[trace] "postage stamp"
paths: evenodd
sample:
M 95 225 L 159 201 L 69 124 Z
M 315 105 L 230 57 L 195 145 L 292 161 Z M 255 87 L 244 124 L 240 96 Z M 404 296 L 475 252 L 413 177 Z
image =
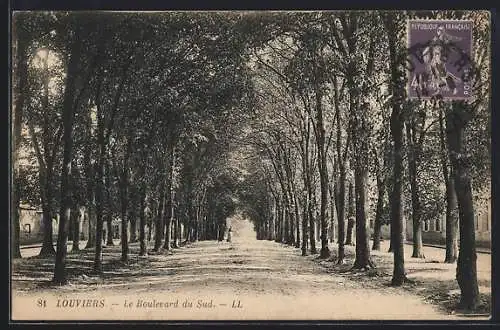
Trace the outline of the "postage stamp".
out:
M 409 99 L 424 99 L 437 97 L 446 100 L 459 100 L 468 99 L 472 92 L 471 77 L 472 63 L 472 32 L 473 22 L 469 20 L 408 20 L 408 46 L 409 76 L 407 88 Z

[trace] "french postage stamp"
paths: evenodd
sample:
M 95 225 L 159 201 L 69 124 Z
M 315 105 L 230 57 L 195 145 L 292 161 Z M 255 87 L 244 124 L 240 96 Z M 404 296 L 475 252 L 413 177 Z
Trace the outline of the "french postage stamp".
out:
M 467 99 L 471 96 L 472 88 L 470 79 L 472 67 L 472 32 L 473 22 L 469 20 L 408 20 L 409 75 L 407 96 L 411 99 L 441 98 L 445 100 L 460 100 Z

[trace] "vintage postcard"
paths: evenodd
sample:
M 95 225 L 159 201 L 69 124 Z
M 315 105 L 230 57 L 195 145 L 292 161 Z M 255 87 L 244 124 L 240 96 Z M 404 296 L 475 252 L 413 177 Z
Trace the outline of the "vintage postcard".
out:
M 10 158 L 11 162 L 10 247 L 10 322 L 41 321 L 187 321 L 410 320 L 488 320 L 491 315 L 491 14 L 485 10 L 387 11 L 378 10 L 310 11 L 252 11 L 13 11 L 11 23 L 11 65 Z

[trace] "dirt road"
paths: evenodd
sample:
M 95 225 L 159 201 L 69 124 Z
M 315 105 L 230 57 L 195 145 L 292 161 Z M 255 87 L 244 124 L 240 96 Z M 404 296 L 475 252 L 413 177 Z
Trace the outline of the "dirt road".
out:
M 41 274 L 31 273 L 14 274 L 13 318 L 86 319 L 142 320 L 146 319 L 163 320 L 183 320 L 187 319 L 206 320 L 228 319 L 233 320 L 294 320 L 391 319 L 457 319 L 455 315 L 448 315 L 420 298 L 398 288 L 387 287 L 382 290 L 363 286 L 363 284 L 327 271 L 311 258 L 301 257 L 299 250 L 269 241 L 257 241 L 251 224 L 247 220 L 233 223 L 233 238 L 231 243 L 210 241 L 198 242 L 176 250 L 171 254 L 150 255 L 146 258 L 133 257 L 137 262 L 127 268 L 109 267 L 101 277 L 82 274 L 72 280 L 69 285 L 57 288 L 51 287 L 30 287 L 29 283 L 50 277 L 50 273 Z M 105 250 L 104 260 L 119 259 L 119 246 Z

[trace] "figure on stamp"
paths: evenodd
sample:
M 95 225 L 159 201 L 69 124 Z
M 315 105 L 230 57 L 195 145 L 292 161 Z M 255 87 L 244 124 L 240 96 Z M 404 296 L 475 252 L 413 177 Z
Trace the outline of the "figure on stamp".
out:
M 430 47 L 426 47 L 422 53 L 422 57 L 424 64 L 424 69 L 416 73 L 412 80 L 411 85 L 417 93 L 421 96 L 429 96 L 429 92 L 430 84 L 432 73 L 431 63 L 432 55 Z
M 437 94 L 441 92 L 447 92 L 452 91 L 454 96 L 457 92 L 457 82 L 460 82 L 460 78 L 454 76 L 451 72 L 447 70 L 446 65 L 446 58 L 443 54 L 443 47 L 440 45 L 435 45 L 432 47 L 431 64 L 431 83 L 434 90 L 435 88 Z

